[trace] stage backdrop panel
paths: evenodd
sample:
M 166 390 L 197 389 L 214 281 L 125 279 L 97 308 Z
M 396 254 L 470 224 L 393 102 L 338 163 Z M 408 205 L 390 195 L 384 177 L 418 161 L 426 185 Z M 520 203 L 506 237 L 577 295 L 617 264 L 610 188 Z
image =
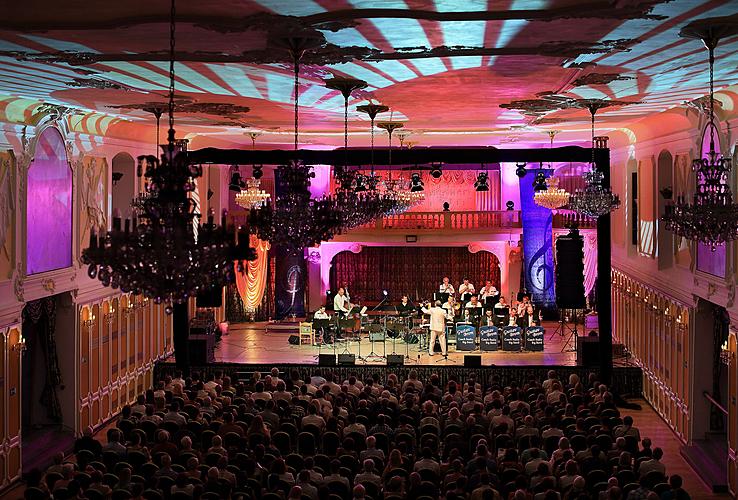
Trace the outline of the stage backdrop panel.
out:
M 500 289 L 500 270 L 498 257 L 491 252 L 483 251 L 471 254 L 466 247 L 365 247 L 358 253 L 347 251 L 339 253 L 333 258 L 330 276 L 331 290 L 337 290 L 338 286 L 347 285 L 353 302 L 381 300 L 383 289 L 390 292 L 389 302 L 396 303 L 404 292 L 413 300 L 419 299 L 430 300 L 444 277 L 448 275 L 455 289 L 466 275 L 478 290 L 483 285 L 485 280 L 490 280 L 496 288 Z

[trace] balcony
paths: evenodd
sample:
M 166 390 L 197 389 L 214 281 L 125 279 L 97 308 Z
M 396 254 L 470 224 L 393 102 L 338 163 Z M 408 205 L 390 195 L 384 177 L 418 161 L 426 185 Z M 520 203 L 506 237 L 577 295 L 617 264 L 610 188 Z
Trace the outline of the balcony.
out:
M 366 224 L 357 227 L 335 238 L 339 241 L 350 241 L 361 235 L 377 239 L 380 235 L 401 237 L 408 234 L 444 235 L 465 238 L 471 235 L 502 233 L 519 233 L 522 229 L 521 213 L 517 210 L 505 211 L 474 211 L 410 212 L 378 218 Z M 553 217 L 553 229 L 563 229 L 575 221 L 580 229 L 590 229 L 596 227 L 596 221 L 570 213 L 556 213 Z M 243 225 L 246 221 L 246 211 L 236 210 L 230 213 L 231 220 Z
M 410 231 L 419 233 L 428 232 L 472 231 L 489 232 L 521 228 L 520 211 L 462 211 L 452 212 L 408 212 L 379 218 L 367 224 L 355 228 L 351 232 L 381 231 L 406 233 Z

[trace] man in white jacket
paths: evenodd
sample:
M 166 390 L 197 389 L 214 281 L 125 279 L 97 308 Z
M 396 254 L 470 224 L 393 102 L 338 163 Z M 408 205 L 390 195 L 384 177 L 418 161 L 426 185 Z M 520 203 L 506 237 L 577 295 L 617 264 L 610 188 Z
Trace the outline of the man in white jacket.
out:
M 430 306 L 422 308 L 422 313 L 430 315 L 430 331 L 429 356 L 435 355 L 433 351 L 436 338 L 438 338 L 442 351 L 443 356 L 447 356 L 447 350 L 445 330 L 447 317 L 447 311 L 441 307 L 441 301 L 437 300 L 432 308 Z

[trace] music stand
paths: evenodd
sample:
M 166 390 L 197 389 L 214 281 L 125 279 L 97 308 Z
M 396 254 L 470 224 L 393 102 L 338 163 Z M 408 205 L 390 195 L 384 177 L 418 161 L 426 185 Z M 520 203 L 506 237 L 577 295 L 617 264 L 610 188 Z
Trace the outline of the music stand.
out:
M 433 295 L 434 301 L 439 300 L 440 300 L 442 304 L 446 303 L 447 302 L 450 295 L 449 293 L 445 292 L 435 292 Z
M 371 346 L 371 352 L 364 358 L 367 362 L 371 357 L 374 360 L 379 360 L 386 359 L 386 356 L 380 355 L 374 352 L 375 336 L 372 335 L 382 331 L 382 325 L 378 324 L 369 324 L 367 328 L 369 333 L 370 340 Z M 385 333 L 386 336 L 386 330 Z
M 488 309 L 494 309 L 494 307 L 499 301 L 499 294 L 495 294 L 497 295 L 486 296 L 484 299 L 484 303 L 483 307 L 485 310 Z
M 464 293 L 460 295 L 460 301 L 462 305 L 466 305 L 466 303 L 470 301 L 472 294 L 473 293 L 467 292 Z

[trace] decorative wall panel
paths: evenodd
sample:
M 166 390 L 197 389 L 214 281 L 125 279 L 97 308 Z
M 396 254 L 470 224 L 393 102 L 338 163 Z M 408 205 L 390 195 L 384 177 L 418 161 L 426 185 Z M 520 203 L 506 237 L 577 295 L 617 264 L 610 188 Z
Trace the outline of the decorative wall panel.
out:
M 684 443 L 689 440 L 690 404 L 690 342 L 692 309 L 622 272 L 614 269 L 612 273 L 613 335 L 615 341 L 623 344 L 629 354 L 625 361 L 634 362 L 643 369 L 643 393 L 645 397 Z
M 138 296 L 124 294 L 79 307 L 80 328 L 79 396 L 79 413 L 78 432 L 89 426 L 98 427 L 151 385 L 154 364 L 170 355 L 172 344 L 171 321 L 164 311 L 164 306 L 155 304 Z
M 21 392 L 22 388 L 20 378 L 22 349 L 21 348 L 21 324 L 13 324 L 0 329 L 0 489 L 21 477 L 21 441 L 20 430 Z

